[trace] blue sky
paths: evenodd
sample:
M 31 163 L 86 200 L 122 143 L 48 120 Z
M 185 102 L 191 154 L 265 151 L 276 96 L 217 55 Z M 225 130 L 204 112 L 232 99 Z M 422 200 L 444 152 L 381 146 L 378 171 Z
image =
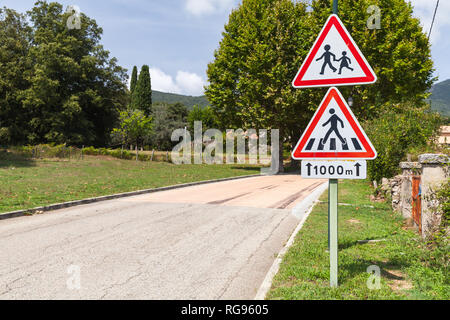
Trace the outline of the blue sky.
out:
M 152 88 L 161 91 L 193 95 L 203 95 L 203 87 L 206 83 L 206 66 L 213 58 L 213 52 L 218 46 L 224 26 L 227 22 L 230 11 L 239 4 L 240 0 L 90 0 L 59 0 L 64 6 L 77 5 L 82 12 L 95 19 L 104 31 L 102 42 L 112 55 L 118 58 L 119 64 L 128 69 L 130 73 L 133 66 L 149 65 L 151 70 Z M 431 38 L 433 59 L 435 63 L 436 75 L 441 80 L 450 79 L 450 62 L 449 58 L 450 38 L 446 35 L 450 34 L 450 0 L 441 0 Z M 425 30 L 429 30 L 436 0 L 412 0 L 415 15 L 420 18 Z M 35 0 L 0 0 L 0 5 L 24 12 L 33 6 Z

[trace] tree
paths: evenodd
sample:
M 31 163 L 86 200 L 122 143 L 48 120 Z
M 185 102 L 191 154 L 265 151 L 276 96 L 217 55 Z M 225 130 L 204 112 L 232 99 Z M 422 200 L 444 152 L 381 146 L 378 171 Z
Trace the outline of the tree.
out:
M 196 105 L 189 113 L 187 118 L 188 128 L 192 133 L 194 129 L 194 121 L 202 121 L 202 131 L 204 132 L 209 129 L 218 128 L 218 122 L 215 114 L 213 109 L 209 106 L 203 108 Z
M 221 122 L 222 127 L 239 128 L 278 128 L 280 132 L 280 139 L 294 146 L 326 92 L 327 88 L 303 89 L 292 89 L 291 83 L 328 16 L 332 13 L 331 0 L 317 0 L 312 2 L 312 12 L 306 12 L 306 1 L 294 2 L 287 0 L 243 0 L 240 6 L 231 13 L 213 62 L 208 65 L 207 75 L 210 84 L 206 89 L 206 95 Z M 359 0 L 340 0 L 339 5 L 339 14 L 344 23 L 379 78 L 375 85 L 343 88 L 342 92 L 345 97 L 353 96 L 354 102 L 353 112 L 362 120 L 377 116 L 377 107 L 390 102 L 409 100 L 422 101 L 432 83 L 432 65 L 428 41 L 419 24 L 418 20 L 412 17 L 412 7 L 403 0 L 381 0 L 377 1 Z M 368 30 L 365 24 L 370 15 L 366 11 L 371 4 L 377 4 L 383 9 L 381 30 Z M 280 158 L 283 151 L 280 147 Z
M 126 110 L 120 112 L 119 119 L 119 128 L 114 128 L 111 133 L 117 139 L 122 141 L 122 143 L 135 143 L 137 148 L 140 142 L 142 146 L 143 141 L 151 135 L 153 126 L 152 123 L 152 118 L 145 116 L 144 112 L 140 110 Z
M 149 116 L 152 112 L 152 98 L 151 81 L 149 69 L 149 65 L 143 65 L 140 72 L 137 83 L 132 95 L 132 102 L 131 104 L 132 108 L 137 109 L 144 111 L 145 115 Z
M 10 66 L 17 64 L 16 68 L 10 69 L 18 76 L 16 84 L 7 89 L 9 100 L 15 100 L 15 113 L 21 113 L 20 117 L 11 118 L 14 124 L 9 125 L 8 132 L 19 127 L 25 137 L 17 136 L 13 139 L 9 139 L 8 143 L 44 143 L 53 142 L 57 143 L 102 145 L 106 144 L 118 115 L 116 110 L 124 108 L 126 104 L 126 70 L 117 65 L 117 59 L 109 57 L 109 53 L 100 44 L 102 30 L 93 19 L 81 14 L 81 29 L 71 29 L 67 28 L 67 21 L 71 13 L 64 13 L 62 5 L 54 2 L 37 1 L 34 7 L 27 14 L 30 25 L 29 37 L 13 34 L 14 23 L 10 25 L 9 31 L 0 35 L 2 44 L 21 43 L 22 47 L 14 45 L 20 54 L 13 56 L 0 56 L 0 66 L 9 59 Z M 16 24 L 17 32 L 21 32 L 20 24 Z M 2 112 L 8 107 L 0 106 Z M 8 24 L 13 21 L 9 19 L 4 22 Z M 2 113 L 1 124 L 5 121 Z M 16 15 L 9 11 L 11 16 Z
M 362 123 L 365 130 L 378 153 L 378 157 L 374 160 L 368 161 L 367 166 L 368 177 L 371 181 L 375 180 L 379 182 L 384 178 L 390 178 L 400 172 L 399 163 L 406 157 L 407 153 L 427 153 L 436 147 L 432 138 L 436 138 L 439 134 L 442 119 L 438 113 L 431 112 L 429 105 L 422 104 L 421 107 L 409 102 L 390 105 L 383 107 L 378 116 Z
M 377 117 L 380 111 L 385 109 L 380 106 L 409 101 L 418 106 L 429 96 L 429 91 L 435 79 L 433 75 L 433 62 L 431 58 L 430 44 L 424 31 L 420 25 L 419 19 L 413 17 L 413 10 L 410 3 L 404 0 L 339 0 L 339 16 L 379 78 L 375 84 L 358 86 L 343 87 L 341 91 L 344 97 L 352 97 L 354 101 L 352 109 L 361 120 Z M 312 17 L 315 27 L 319 26 L 318 32 L 328 16 L 331 9 L 331 2 L 327 0 L 315 0 L 312 4 Z M 381 10 L 381 29 L 367 29 L 367 21 L 371 14 L 367 14 L 367 8 L 372 5 L 377 5 Z
M 308 99 L 314 96 L 314 92 L 309 91 L 310 97 L 292 88 L 290 84 L 301 62 L 301 57 L 306 55 L 312 34 L 309 27 L 306 5 L 300 2 L 294 3 L 288 0 L 243 0 L 242 4 L 232 12 L 213 62 L 208 65 L 207 73 L 210 84 L 206 89 L 206 94 L 223 128 L 264 129 L 279 129 L 282 142 L 306 124 L 311 113 L 308 109 Z M 282 159 L 282 148 L 280 148 L 280 160 Z M 280 161 L 280 171 L 284 169 Z
M 157 149 L 162 150 L 171 150 L 176 143 L 171 141 L 171 135 L 174 130 L 183 128 L 187 126 L 188 109 L 183 105 L 179 103 L 174 104 L 159 104 L 155 105 L 153 109 L 154 129 L 154 133 L 152 139 L 152 143 Z
M 133 93 L 137 83 L 137 76 L 138 78 L 137 72 L 137 68 L 138 67 L 134 66 L 132 72 L 131 80 L 130 85 L 130 91 L 131 95 Z
M 29 81 L 23 76 L 30 73 L 32 66 L 32 62 L 29 58 L 28 54 L 31 46 L 31 29 L 26 21 L 26 17 L 12 10 L 6 8 L 0 9 L 0 144 L 23 144 L 27 142 L 27 135 L 30 133 L 27 124 L 30 120 L 29 111 L 23 107 L 21 92 L 30 86 Z

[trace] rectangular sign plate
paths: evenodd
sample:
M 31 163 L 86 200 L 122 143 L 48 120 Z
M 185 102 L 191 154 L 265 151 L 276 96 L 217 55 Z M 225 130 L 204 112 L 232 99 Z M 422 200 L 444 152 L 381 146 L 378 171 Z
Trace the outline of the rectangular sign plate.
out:
M 304 178 L 312 178 L 335 179 L 366 179 L 367 173 L 367 165 L 366 160 L 311 160 L 313 161 L 306 160 L 302 160 L 301 167 L 301 176 Z

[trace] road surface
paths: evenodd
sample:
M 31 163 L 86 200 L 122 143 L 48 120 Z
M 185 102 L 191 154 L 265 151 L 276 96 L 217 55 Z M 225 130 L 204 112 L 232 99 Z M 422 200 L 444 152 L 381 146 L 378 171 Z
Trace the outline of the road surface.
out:
M 306 180 L 297 175 L 258 176 L 257 177 L 195 186 L 95 203 L 49 212 L 39 215 L 9 219 L 0 221 L 0 299 L 253 299 L 269 268 L 299 222 L 290 210 L 313 190 L 322 184 L 324 180 Z

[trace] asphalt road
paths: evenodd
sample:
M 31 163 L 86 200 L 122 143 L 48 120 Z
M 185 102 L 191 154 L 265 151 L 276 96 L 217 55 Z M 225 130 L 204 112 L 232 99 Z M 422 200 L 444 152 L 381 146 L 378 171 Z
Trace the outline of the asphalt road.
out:
M 68 208 L 30 217 L 22 217 L 0 221 L 0 299 L 253 299 L 271 265 L 299 222 L 298 218 L 291 213 L 292 209 L 313 190 L 322 184 L 324 180 L 305 180 L 297 175 L 281 175 L 250 178 L 189 187 Z

